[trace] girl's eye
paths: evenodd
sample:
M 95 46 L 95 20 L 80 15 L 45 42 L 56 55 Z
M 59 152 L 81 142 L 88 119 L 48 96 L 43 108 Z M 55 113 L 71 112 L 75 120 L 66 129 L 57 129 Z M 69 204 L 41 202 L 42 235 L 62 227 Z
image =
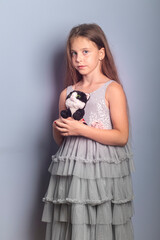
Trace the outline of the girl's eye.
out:
M 86 50 L 84 50 L 84 54 L 87 54 L 89 52 Z
M 76 52 L 71 52 L 71 55 L 74 56 L 76 55 Z

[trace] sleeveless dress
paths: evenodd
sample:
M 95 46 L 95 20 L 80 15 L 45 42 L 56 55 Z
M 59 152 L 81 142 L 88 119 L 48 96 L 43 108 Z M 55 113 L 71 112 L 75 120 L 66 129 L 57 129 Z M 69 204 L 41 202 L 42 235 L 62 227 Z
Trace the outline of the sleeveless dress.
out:
M 50 179 L 47 191 L 42 200 L 44 203 L 44 207 L 41 220 L 46 223 L 46 231 L 45 240 L 134 240 L 134 233 L 132 219 L 134 212 L 133 197 L 134 199 L 133 191 L 132 178 L 131 173 L 135 170 L 131 145 L 128 140 L 126 146 L 115 146 L 101 144 L 91 139 L 80 136 L 69 136 L 64 138 L 63 142 L 55 155 L 52 155 L 52 160 L 48 170 L 50 174 Z M 107 86 L 114 80 L 109 80 L 95 91 L 90 93 L 90 97 L 86 105 L 84 119 L 89 126 L 106 129 L 112 129 L 112 125 L 109 108 L 105 104 L 105 94 Z M 67 87 L 67 94 L 73 90 L 72 86 Z

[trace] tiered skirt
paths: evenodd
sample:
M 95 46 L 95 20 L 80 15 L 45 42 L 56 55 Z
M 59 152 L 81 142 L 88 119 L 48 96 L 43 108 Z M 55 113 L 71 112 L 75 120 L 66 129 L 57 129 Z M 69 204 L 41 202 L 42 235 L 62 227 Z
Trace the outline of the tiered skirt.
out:
M 66 137 L 61 146 L 56 154 L 52 156 L 52 160 L 48 170 L 50 173 L 50 179 L 47 191 L 43 199 L 44 207 L 41 221 L 46 222 L 46 233 L 45 240 L 134 240 L 134 232 L 132 222 L 132 218 L 134 211 L 133 199 L 134 197 L 131 172 L 135 171 L 130 144 L 128 142 L 124 147 L 116 146 L 104 145 L 83 137 L 72 137 Z

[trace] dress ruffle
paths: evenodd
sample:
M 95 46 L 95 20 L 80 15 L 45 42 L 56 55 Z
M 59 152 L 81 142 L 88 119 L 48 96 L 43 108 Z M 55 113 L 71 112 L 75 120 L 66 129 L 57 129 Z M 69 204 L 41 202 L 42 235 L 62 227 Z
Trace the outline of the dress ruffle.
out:
M 111 201 L 118 204 L 128 202 L 134 198 L 132 186 L 131 176 L 129 175 L 122 178 L 111 178 L 89 179 L 83 179 L 76 176 L 59 176 L 53 175 L 50 179 L 48 190 L 45 197 L 44 196 L 43 201 L 50 201 L 54 203 L 71 203 L 88 204 L 95 205 L 100 204 L 107 201 Z
M 89 240 L 118 240 L 133 240 L 134 236 L 133 225 L 131 220 L 130 219 L 127 223 L 119 225 L 105 224 L 90 225 L 86 224 L 74 224 L 63 222 L 57 222 L 49 223 L 47 224 L 46 233 L 46 240 L 84 240 L 82 239 Z
M 128 158 L 132 158 L 133 155 L 130 144 L 128 143 L 124 146 L 115 146 L 100 144 L 100 143 L 84 137 L 68 136 L 70 137 L 65 138 L 63 142 L 61 147 L 56 154 L 52 156 L 52 159 L 59 161 L 64 161 L 67 159 L 88 163 L 95 163 L 103 161 L 104 162 L 113 163 L 117 164 Z
M 80 178 L 87 179 L 94 179 L 107 177 L 110 178 L 117 178 L 126 176 L 130 174 L 135 170 L 134 166 L 133 159 L 127 157 L 117 164 L 106 162 L 108 161 L 104 161 L 90 162 L 86 162 L 74 159 L 73 157 L 62 157 L 60 158 L 54 155 L 52 157 L 52 161 L 48 169 L 48 170 L 52 175 L 56 175 L 67 176 L 74 175 Z
M 134 240 L 133 228 L 131 219 L 134 213 L 133 199 L 134 197 L 131 173 L 135 170 L 130 145 L 126 143 L 125 147 L 105 145 L 98 143 L 89 139 L 78 137 L 67 137 L 64 141 L 56 154 L 52 156 L 52 160 L 48 170 L 50 173 L 50 179 L 47 191 L 43 198 L 44 206 L 42 217 L 42 221 L 47 223 L 46 236 L 45 240 L 107 240 L 118 240 Z
M 46 202 L 45 205 L 45 211 L 43 212 L 42 221 L 47 222 L 68 222 L 72 224 L 88 224 L 92 225 L 99 224 L 111 224 L 115 225 L 124 224 L 128 222 L 133 215 L 134 213 L 134 208 L 133 201 L 128 202 L 121 204 L 114 204 L 110 201 L 103 203 L 99 205 L 92 206 L 88 204 L 53 204 L 50 202 Z

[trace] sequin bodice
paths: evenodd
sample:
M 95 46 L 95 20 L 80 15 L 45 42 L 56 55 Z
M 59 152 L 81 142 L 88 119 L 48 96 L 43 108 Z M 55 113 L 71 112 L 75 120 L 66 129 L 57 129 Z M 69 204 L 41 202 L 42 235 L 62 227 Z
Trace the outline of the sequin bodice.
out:
M 90 97 L 87 103 L 85 108 L 85 112 L 84 119 L 89 126 L 92 126 L 97 128 L 108 129 L 112 129 L 112 123 L 110 115 L 110 111 L 106 104 L 105 98 L 105 94 L 107 86 L 114 80 L 109 80 L 109 81 L 105 83 L 100 87 L 96 90 L 90 93 Z M 72 86 L 70 84 L 67 89 L 67 95 L 73 90 Z

